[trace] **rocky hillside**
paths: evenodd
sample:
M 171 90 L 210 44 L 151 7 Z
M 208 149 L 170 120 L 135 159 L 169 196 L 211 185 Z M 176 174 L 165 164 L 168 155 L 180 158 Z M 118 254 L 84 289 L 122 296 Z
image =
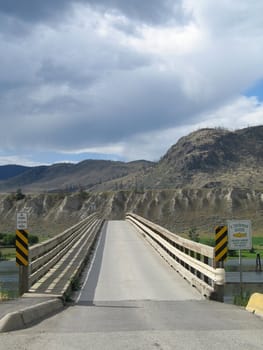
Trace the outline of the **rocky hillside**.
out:
M 85 192 L 81 191 L 73 194 L 35 194 L 27 195 L 24 199 L 17 201 L 14 195 L 0 195 L 0 232 L 14 232 L 16 212 L 22 210 L 28 211 L 29 217 L 29 231 L 40 236 L 50 237 L 64 230 L 96 210 L 107 219 L 123 219 L 127 211 L 135 212 L 179 234 L 187 235 L 190 228 L 196 228 L 200 235 L 213 235 L 215 225 L 226 224 L 227 219 L 252 219 L 253 232 L 258 235 L 263 233 L 263 191 L 228 188 L 222 189 L 192 189 L 154 190 L 142 192 L 131 191 Z
M 153 170 L 147 172 L 143 180 L 143 184 L 148 188 L 169 188 L 174 187 L 209 188 L 235 187 L 244 188 L 263 188 L 263 126 L 258 126 L 244 129 L 233 132 L 223 129 L 202 129 L 192 133 L 182 138 L 173 146 L 168 151 L 154 168 Z
M 0 195 L 0 232 L 14 232 L 16 210 L 26 210 L 29 214 L 29 230 L 33 233 L 47 237 L 60 232 L 96 210 L 107 219 L 123 219 L 126 211 L 133 211 L 180 234 L 186 235 L 190 228 L 196 228 L 199 234 L 212 235 L 216 225 L 225 224 L 227 219 L 251 219 L 254 234 L 263 234 L 263 125 L 231 132 L 223 129 L 202 129 L 182 138 L 173 146 L 167 152 L 158 163 L 139 161 L 130 163 L 88 160 L 77 164 L 58 164 L 48 167 L 39 167 L 26 169 L 19 175 L 0 181 L 0 190 L 13 191 L 21 187 L 25 197 L 10 193 Z

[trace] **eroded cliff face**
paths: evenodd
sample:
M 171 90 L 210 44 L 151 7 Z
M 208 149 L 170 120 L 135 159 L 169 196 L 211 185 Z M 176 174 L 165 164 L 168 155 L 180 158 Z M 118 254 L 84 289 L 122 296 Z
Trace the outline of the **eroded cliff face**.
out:
M 187 189 L 161 190 L 140 192 L 130 191 L 102 192 L 83 192 L 71 194 L 38 194 L 28 195 L 23 199 L 18 201 L 11 195 L 0 195 L 0 232 L 13 232 L 15 229 L 16 211 L 28 211 L 29 231 L 40 236 L 50 237 L 60 232 L 97 210 L 106 219 L 123 220 L 127 211 L 134 212 L 177 233 L 186 235 L 189 230 L 194 227 L 198 230 L 199 234 L 213 234 L 215 225 L 226 224 L 227 219 L 248 219 L 252 220 L 253 233 L 258 234 L 263 234 L 263 191 L 250 190 L 233 188 L 215 189 Z

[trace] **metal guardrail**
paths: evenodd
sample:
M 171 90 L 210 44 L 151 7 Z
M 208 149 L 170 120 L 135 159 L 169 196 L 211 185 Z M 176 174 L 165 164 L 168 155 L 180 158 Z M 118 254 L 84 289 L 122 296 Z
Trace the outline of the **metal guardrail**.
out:
M 33 246 L 29 248 L 29 265 L 25 273 L 24 271 L 21 294 L 29 290 L 32 292 L 37 292 L 41 291 L 41 285 L 44 285 L 44 280 L 47 280 L 47 275 L 49 279 L 48 284 L 54 286 L 54 280 L 60 283 L 60 293 L 62 294 L 69 290 L 71 280 L 79 273 L 85 259 L 104 221 L 95 213 L 88 217 L 56 236 L 42 243 Z M 62 284 L 62 279 L 64 280 Z
M 215 268 L 214 253 L 214 248 L 206 245 L 202 244 L 183 238 L 144 218 L 132 213 L 126 213 L 126 220 L 133 224 L 147 239 L 151 244 L 167 261 L 175 270 L 193 286 L 203 295 L 211 299 L 222 301 L 224 292 L 225 272 L 223 268 Z

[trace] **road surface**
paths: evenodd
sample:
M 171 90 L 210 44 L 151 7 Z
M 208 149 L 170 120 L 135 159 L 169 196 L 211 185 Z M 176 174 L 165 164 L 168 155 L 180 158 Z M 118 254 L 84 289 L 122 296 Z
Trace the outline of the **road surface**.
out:
M 7 350 L 24 349 L 28 350 L 57 349 L 113 350 L 124 349 L 178 349 L 182 350 L 223 349 L 263 349 L 263 321 L 255 316 L 238 307 L 205 300 L 183 279 L 165 263 L 162 259 L 129 223 L 122 221 L 110 221 L 103 228 L 94 259 L 84 275 L 84 285 L 76 299 L 76 304 L 69 307 L 64 311 L 48 319 L 29 329 L 0 335 L 0 348 Z

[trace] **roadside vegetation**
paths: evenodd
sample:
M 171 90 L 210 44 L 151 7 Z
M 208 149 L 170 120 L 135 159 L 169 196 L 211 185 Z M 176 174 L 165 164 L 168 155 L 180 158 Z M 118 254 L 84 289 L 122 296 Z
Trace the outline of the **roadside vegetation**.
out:
M 263 260 L 263 236 L 255 236 L 253 237 L 252 238 L 252 248 L 249 250 L 242 250 L 242 258 L 249 259 L 256 259 L 257 254 L 261 254 L 260 255 Z M 202 236 L 198 233 L 196 228 L 191 228 L 188 233 L 188 237 L 187 238 L 200 243 L 214 247 L 215 245 L 215 239 L 214 237 Z M 239 255 L 239 251 L 229 250 L 228 253 L 228 258 L 237 258 Z
M 10 260 L 15 258 L 15 252 L 16 254 L 15 248 L 16 234 L 8 233 L 0 233 L 0 261 L 3 260 Z M 29 245 L 31 245 L 35 244 L 39 242 L 39 237 L 35 235 L 29 234 Z
M 1 288 L 1 284 L 0 286 L 0 301 L 5 301 L 17 298 L 19 295 L 18 290 L 16 291 L 2 290 Z
M 251 294 L 248 292 L 247 292 L 242 295 L 235 295 L 233 300 L 233 304 L 238 306 L 242 306 L 246 307 L 249 301 Z
M 10 260 L 15 259 L 16 254 L 16 250 L 15 247 L 0 247 L 0 261 Z

